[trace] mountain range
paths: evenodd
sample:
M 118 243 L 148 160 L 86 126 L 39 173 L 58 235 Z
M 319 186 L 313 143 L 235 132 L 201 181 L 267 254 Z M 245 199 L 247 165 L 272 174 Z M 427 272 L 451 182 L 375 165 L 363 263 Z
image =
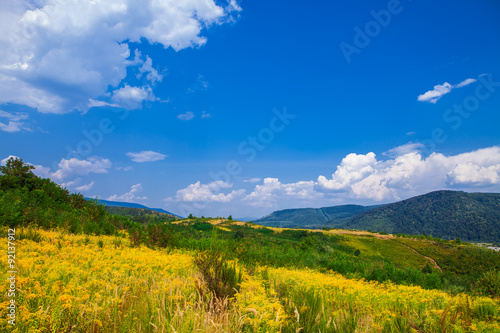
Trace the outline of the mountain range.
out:
M 298 227 L 303 228 L 310 228 L 310 229 L 326 227 L 338 227 L 352 220 L 354 216 L 381 206 L 342 205 L 341 206 L 337 206 L 318 208 L 287 209 L 276 211 L 262 218 L 255 220 L 254 223 L 266 226 L 285 228 L 294 228 Z
M 416 235 L 424 234 L 445 239 L 459 239 L 467 241 L 482 242 L 500 242 L 500 193 L 468 193 L 460 191 L 436 191 L 394 203 L 380 206 L 366 206 L 348 205 L 319 208 L 291 209 L 278 211 L 253 222 L 267 226 L 311 228 L 329 227 L 349 229 L 368 230 L 376 232 L 398 233 Z
M 150 208 L 140 204 L 124 202 L 110 201 L 109 200 L 97 199 L 97 201 L 105 205 L 105 206 L 114 207 L 124 207 L 129 208 L 144 209 L 170 215 L 180 218 L 183 218 L 180 216 L 160 208 Z M 89 200 L 91 199 L 87 198 L 85 198 Z

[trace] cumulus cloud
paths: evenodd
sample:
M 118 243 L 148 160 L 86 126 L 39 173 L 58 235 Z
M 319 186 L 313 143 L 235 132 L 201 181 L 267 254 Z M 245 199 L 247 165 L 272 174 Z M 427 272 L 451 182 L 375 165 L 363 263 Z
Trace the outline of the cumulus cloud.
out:
M 11 113 L 1 110 L 0 111 L 0 118 L 6 119 L 6 123 L 0 121 L 0 130 L 7 132 L 13 133 L 14 132 L 18 132 L 24 130 L 30 130 L 25 124 L 25 120 L 28 119 L 28 115 L 23 113 Z
M 314 188 L 315 184 L 314 181 L 301 181 L 294 183 L 283 184 L 276 178 L 265 178 L 262 185 L 256 185 L 253 191 L 242 199 L 250 204 L 250 205 L 260 207 L 270 208 L 275 206 L 277 201 L 281 199 L 290 199 L 309 200 L 324 196 L 323 194 L 315 191 Z
M 478 81 L 475 79 L 469 78 L 455 85 L 452 85 L 447 82 L 441 85 L 435 85 L 433 90 L 428 91 L 425 93 L 418 96 L 418 101 L 427 102 L 435 104 L 443 95 L 450 93 L 452 89 L 459 88 L 466 86 L 472 83 Z
M 132 186 L 130 191 L 124 194 L 120 195 L 113 195 L 107 198 L 107 200 L 114 201 L 130 202 L 134 202 L 140 200 L 145 200 L 148 198 L 146 197 L 142 197 L 138 196 L 143 190 L 142 185 L 139 183 Z
M 420 152 L 422 148 L 426 147 L 421 143 L 418 143 L 410 142 L 409 143 L 399 146 L 393 148 L 382 154 L 387 156 L 394 157 L 395 157 L 408 154 L 414 152 Z
M 152 60 L 149 56 L 146 56 L 146 60 L 139 69 L 139 73 L 136 77 L 140 78 L 144 75 L 145 75 L 147 80 L 152 84 L 154 84 L 162 81 L 163 77 L 154 67 L 153 69 Z
M 375 153 L 371 152 L 365 155 L 352 153 L 344 158 L 333 175 L 332 174 L 332 179 L 328 180 L 323 176 L 318 176 L 318 183 L 321 188 L 328 190 L 344 190 L 350 186 L 353 183 L 365 178 L 374 173 L 377 163 Z
M 184 114 L 181 114 L 177 115 L 177 118 L 181 120 L 188 121 L 194 118 L 194 116 L 195 116 L 193 112 L 189 111 Z
M 132 159 L 132 161 L 140 163 L 147 162 L 152 162 L 156 161 L 163 160 L 167 157 L 167 155 L 152 151 L 144 151 L 136 153 L 130 152 L 125 154 Z
M 226 194 L 221 191 L 223 189 L 228 189 L 233 187 L 233 184 L 218 180 L 207 184 L 203 184 L 199 181 L 183 189 L 177 191 L 175 197 L 166 199 L 166 201 L 189 202 L 212 202 L 227 203 L 238 197 L 242 196 L 245 192 L 245 190 L 234 190 Z
M 9 155 L 9 156 L 1 160 L 0 163 L 1 166 L 5 166 L 8 160 L 12 158 L 17 159 L 15 158 L 20 158 L 14 155 Z
M 337 168 L 331 179 L 322 176 L 318 176 L 317 185 L 319 191 L 338 191 L 346 193 L 352 197 L 360 199 L 370 199 L 378 201 L 393 199 L 398 199 L 402 196 L 407 196 L 425 193 L 434 190 L 447 188 L 451 186 L 465 188 L 486 187 L 500 184 L 500 147 L 495 146 L 489 148 L 481 149 L 471 152 L 447 156 L 440 153 L 433 153 L 425 159 L 419 152 L 408 152 L 395 158 L 387 160 L 377 160 L 374 152 L 363 155 L 349 154 Z
M 70 188 L 76 185 L 80 182 L 81 182 L 81 179 L 79 178 L 77 178 L 71 181 L 65 182 L 60 184 L 60 186 L 66 188 Z
M 116 102 L 120 106 L 132 110 L 141 108 L 144 101 L 155 101 L 156 99 L 150 87 L 132 87 L 126 84 L 125 86 L 121 88 L 116 90 L 113 94 L 112 100 Z
M 75 175 L 87 175 L 91 173 L 107 173 L 110 168 L 112 164 L 110 160 L 98 157 L 91 157 L 85 160 L 80 160 L 75 158 L 71 158 L 68 160 L 64 158 L 59 162 L 58 166 L 58 170 L 51 174 L 49 178 L 59 181 Z
M 31 163 L 27 162 L 23 160 L 24 164 L 32 165 L 36 169 L 32 170 L 34 174 L 40 177 L 45 178 L 49 178 L 52 176 L 52 172 L 50 168 L 42 166 L 43 165 L 35 165 Z M 12 158 L 17 158 L 21 159 L 18 156 L 10 155 L 9 156 L 5 158 L 0 161 L 0 165 L 4 166 L 9 159 Z
M 91 183 L 77 187 L 76 186 L 76 190 L 80 192 L 84 192 L 88 191 L 93 188 L 94 184 L 94 181 L 91 181 Z
M 246 190 L 234 188 L 232 183 L 220 181 L 204 184 L 197 182 L 177 191 L 175 196 L 165 199 L 166 202 L 192 203 L 188 210 L 206 208 L 208 203 L 230 203 L 254 216 L 278 209 L 298 207 L 322 207 L 357 202 L 361 204 L 372 204 L 376 202 L 392 202 L 437 190 L 450 189 L 470 191 L 491 191 L 496 192 L 500 190 L 500 145 L 453 155 L 446 155 L 436 152 L 426 157 L 420 152 L 421 144 L 411 142 L 407 144 L 393 148 L 378 156 L 372 152 L 361 154 L 352 153 L 345 156 L 339 164 L 334 167 L 332 175 L 328 177 L 321 175 L 314 180 L 303 180 L 284 184 L 277 178 L 268 177 L 263 179 L 251 178 L 242 180 L 243 184 L 252 188 Z
M 222 8 L 213 0 L 147 0 L 139 2 L 131 0 L 93 1 L 81 0 L 65 1 L 42 0 L 38 1 L 18 0 L 0 2 L 0 29 L 3 33 L 0 39 L 0 103 L 11 103 L 25 105 L 46 113 L 65 113 L 76 109 L 85 111 L 90 107 L 89 100 L 108 102 L 109 92 L 119 101 L 127 91 L 138 93 L 126 107 L 138 107 L 141 101 L 154 95 L 148 91 L 149 85 L 161 81 L 161 76 L 153 66 L 153 60 L 147 56 L 130 60 L 130 44 L 146 40 L 152 44 L 159 44 L 166 48 L 171 47 L 176 51 L 190 47 L 197 47 L 207 43 L 202 31 L 207 27 L 231 21 L 241 8 L 232 0 Z M 144 87 L 131 87 L 126 91 L 113 91 L 126 85 L 127 72 L 130 68 L 147 78 L 148 84 Z
M 500 164 L 491 166 L 485 167 L 470 162 L 468 163 L 461 163 L 457 165 L 454 169 L 447 173 L 448 181 L 451 185 L 466 185 L 483 186 L 491 184 L 496 184 L 500 183 Z

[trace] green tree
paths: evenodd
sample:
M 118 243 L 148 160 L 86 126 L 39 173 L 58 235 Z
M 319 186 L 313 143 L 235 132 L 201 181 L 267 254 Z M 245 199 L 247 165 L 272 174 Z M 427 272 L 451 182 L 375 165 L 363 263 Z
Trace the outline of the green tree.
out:
M 7 162 L 5 166 L 0 166 L 0 189 L 5 190 L 15 188 L 21 188 L 25 186 L 28 182 L 36 177 L 31 170 L 35 170 L 35 167 L 24 163 L 23 160 L 16 157 L 10 157 Z
M 227 219 L 227 220 L 232 221 L 233 219 L 232 215 L 229 215 Z

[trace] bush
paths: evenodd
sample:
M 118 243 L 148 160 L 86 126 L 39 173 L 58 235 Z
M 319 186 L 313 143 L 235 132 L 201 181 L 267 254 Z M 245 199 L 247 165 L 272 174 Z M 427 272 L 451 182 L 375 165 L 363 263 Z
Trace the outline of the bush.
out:
M 241 270 L 238 271 L 235 264 L 231 265 L 227 262 L 224 255 L 220 251 L 212 250 L 201 252 L 196 257 L 195 262 L 208 288 L 217 299 L 232 298 L 239 289 L 239 285 L 241 282 L 242 274 Z
M 476 284 L 476 289 L 479 293 L 489 295 L 496 297 L 500 296 L 500 271 L 491 270 L 483 274 L 478 280 Z
M 195 263 L 203 277 L 203 279 L 207 287 L 215 298 L 215 300 L 231 299 L 239 289 L 242 278 L 242 274 L 241 269 L 238 271 L 235 264 L 230 265 L 227 260 L 227 256 L 217 247 L 218 243 L 216 230 L 213 234 L 210 250 L 201 252 L 195 257 Z

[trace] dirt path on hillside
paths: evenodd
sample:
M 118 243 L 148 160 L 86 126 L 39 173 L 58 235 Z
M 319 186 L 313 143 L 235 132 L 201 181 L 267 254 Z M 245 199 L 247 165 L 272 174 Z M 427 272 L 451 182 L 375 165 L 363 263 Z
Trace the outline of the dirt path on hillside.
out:
M 375 237 L 380 239 L 389 240 L 393 241 L 408 248 L 411 251 L 416 254 L 425 258 L 430 261 L 434 268 L 435 268 L 442 272 L 441 268 L 433 258 L 425 256 L 417 251 L 413 248 L 405 244 L 395 241 L 395 236 L 391 234 L 383 235 L 375 233 L 371 233 L 367 231 L 358 231 L 338 229 L 334 229 L 326 232 L 338 234 L 349 234 L 359 236 L 368 236 Z
M 381 239 L 392 239 L 396 237 L 391 234 L 384 235 L 376 233 L 368 232 L 369 231 L 355 230 L 335 229 L 334 229 L 326 231 L 327 232 L 325 233 L 338 234 L 342 235 L 345 234 L 359 236 L 364 236 L 373 237 Z M 326 232 L 325 231 L 317 229 L 319 230 L 316 231 L 324 232 Z
M 420 253 L 411 247 L 407 245 L 396 241 L 392 239 L 390 239 L 397 243 L 406 247 L 416 254 L 417 254 L 424 257 L 428 260 L 433 264 L 434 268 L 438 269 L 441 273 L 442 271 L 442 269 L 441 268 L 433 258 L 425 256 Z

